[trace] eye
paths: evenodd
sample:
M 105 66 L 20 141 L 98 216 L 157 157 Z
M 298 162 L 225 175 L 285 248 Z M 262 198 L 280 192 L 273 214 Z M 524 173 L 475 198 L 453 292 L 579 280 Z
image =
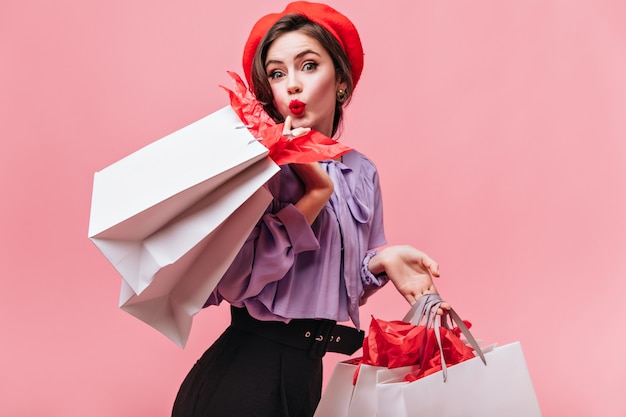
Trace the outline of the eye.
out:
M 311 71 L 315 70 L 318 66 L 318 64 L 314 62 L 310 61 L 305 63 L 304 62 L 303 68 L 302 66 L 303 71 Z
M 278 70 L 273 70 L 268 73 L 268 79 L 272 80 L 281 78 L 285 76 L 285 75 L 282 71 Z

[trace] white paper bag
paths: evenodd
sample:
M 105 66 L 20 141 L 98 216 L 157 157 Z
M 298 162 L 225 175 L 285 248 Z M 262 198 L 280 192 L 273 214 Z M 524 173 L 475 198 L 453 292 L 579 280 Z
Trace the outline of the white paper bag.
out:
M 354 388 L 353 381 L 357 365 L 344 362 L 338 362 L 335 366 L 317 407 L 314 417 L 347 417 Z
M 478 357 L 460 363 L 448 368 L 447 382 L 444 382 L 440 371 L 405 385 L 402 389 L 407 416 L 412 417 L 434 416 L 439 417 L 541 417 L 541 413 L 520 343 L 516 342 L 495 349 L 485 354 L 487 365 L 483 364 Z
M 355 385 L 353 381 L 357 365 L 340 362 L 335 367 L 322 396 L 314 417 L 377 417 L 381 406 L 387 405 L 378 403 L 377 387 L 379 382 L 397 378 L 402 378 L 406 375 L 417 370 L 417 366 L 408 366 L 390 369 L 385 367 L 361 364 Z M 402 393 L 399 389 L 397 393 L 398 402 L 403 412 Z M 390 395 L 387 391 L 383 396 L 383 401 Z M 394 415 L 385 410 L 386 415 Z
M 261 188 L 232 213 L 225 221 L 214 228 L 192 249 L 171 266 L 162 269 L 155 274 L 153 282 L 138 296 L 123 279 L 120 297 L 120 308 L 133 315 L 161 332 L 181 347 L 185 346 L 192 327 L 192 317 L 202 309 L 206 301 L 233 260 L 236 253 L 233 249 L 241 247 L 252 230 L 259 216 L 259 209 L 267 206 L 269 194 L 265 189 Z M 196 226 L 200 230 L 211 225 L 213 210 L 207 209 L 187 218 L 187 226 Z M 216 205 L 227 206 L 228 199 L 217 200 Z
M 376 417 L 406 417 L 406 412 L 403 397 L 403 387 L 409 383 L 404 380 L 406 373 L 399 375 L 391 375 L 382 371 L 377 374 L 376 393 Z M 419 369 L 416 365 L 415 370 Z
M 89 237 L 123 277 L 120 301 L 122 308 L 163 332 L 180 346 L 184 346 L 191 326 L 191 318 L 202 306 L 271 200 L 271 196 L 263 186 L 280 168 L 267 157 L 268 151 L 247 130 L 232 109 L 228 106 L 173 133 L 139 150 L 95 174 L 89 230 Z
M 156 259 L 150 248 L 144 247 L 141 242 L 172 221 L 224 183 L 258 162 L 265 163 L 265 170 L 260 170 L 266 181 L 279 170 L 267 157 L 268 150 L 257 142 L 242 124 L 232 109 L 228 106 L 173 133 L 146 146 L 95 174 L 94 181 L 89 229 L 89 236 L 138 295 L 149 285 L 155 272 L 159 270 L 168 259 Z M 180 248 L 184 254 L 187 248 Z
M 415 366 L 407 366 L 389 369 L 385 367 L 362 364 L 359 373 L 354 390 L 348 414 L 348 417 L 376 417 L 379 409 L 386 405 L 377 403 L 377 387 L 379 380 L 387 380 L 393 378 L 402 378 L 412 371 L 416 371 L 419 367 Z

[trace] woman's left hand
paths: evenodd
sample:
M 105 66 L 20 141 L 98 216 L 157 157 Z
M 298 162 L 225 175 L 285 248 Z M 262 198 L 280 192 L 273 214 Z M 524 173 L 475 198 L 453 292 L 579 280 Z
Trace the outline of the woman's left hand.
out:
M 439 277 L 439 267 L 436 261 L 423 252 L 409 245 L 398 245 L 384 248 L 370 260 L 369 267 L 370 271 L 374 274 L 385 273 L 393 283 L 397 289 L 412 306 L 422 295 L 430 293 L 438 293 L 433 281 L 433 277 Z M 441 308 L 446 309 L 450 308 L 449 304 L 443 303 Z

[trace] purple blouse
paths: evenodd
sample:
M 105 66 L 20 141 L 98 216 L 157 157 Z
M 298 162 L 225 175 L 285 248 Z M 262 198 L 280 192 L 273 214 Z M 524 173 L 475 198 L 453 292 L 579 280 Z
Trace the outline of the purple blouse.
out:
M 260 320 L 275 320 L 287 322 L 296 318 L 323 318 L 344 322 L 351 319 L 356 327 L 360 327 L 358 309 L 369 295 L 387 282 L 387 276 L 373 277 L 367 266 L 369 260 L 376 252 L 376 248 L 386 243 L 383 227 L 382 201 L 378 175 L 373 163 L 358 151 L 351 151 L 343 156 L 343 162 L 329 160 L 320 162 L 334 183 L 334 192 L 312 225 L 308 224 L 304 216 L 294 205 L 304 193 L 303 184 L 289 165 L 282 166 L 280 172 L 266 184 L 274 197 L 272 202 L 205 305 L 215 305 L 225 300 L 237 307 L 245 306 L 252 316 Z

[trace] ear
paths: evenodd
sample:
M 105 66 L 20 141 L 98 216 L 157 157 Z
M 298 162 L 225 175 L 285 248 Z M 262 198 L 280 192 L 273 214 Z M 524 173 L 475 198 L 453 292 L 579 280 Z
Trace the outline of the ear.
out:
M 338 78 L 336 84 L 336 90 L 340 89 L 344 89 L 344 91 L 347 87 L 347 83 L 340 78 Z

